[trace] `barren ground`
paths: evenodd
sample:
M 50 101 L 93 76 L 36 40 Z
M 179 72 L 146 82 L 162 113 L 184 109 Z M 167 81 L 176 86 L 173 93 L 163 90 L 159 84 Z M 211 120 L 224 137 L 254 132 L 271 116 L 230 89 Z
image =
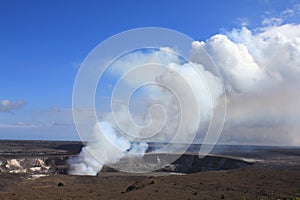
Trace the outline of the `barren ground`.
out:
M 274 153 L 265 153 L 268 157 L 258 154 L 264 158 L 269 158 L 269 165 L 250 165 L 242 168 L 223 171 L 210 171 L 193 173 L 185 175 L 173 175 L 169 173 L 156 172 L 144 174 L 131 174 L 119 172 L 101 172 L 97 177 L 89 176 L 75 176 L 60 174 L 49 174 L 45 177 L 33 179 L 26 173 L 16 174 L 4 172 L 0 172 L 0 199 L 110 199 L 218 199 L 300 199 L 300 168 L 298 164 L 299 150 L 277 149 Z M 26 156 L 53 156 L 57 155 L 62 156 L 69 156 L 78 153 L 80 144 L 60 143 L 41 145 L 34 149 L 36 142 L 22 143 L 2 142 L 0 147 L 2 158 L 10 158 Z M 280 156 L 280 155 L 287 160 L 289 164 L 286 167 Z M 251 156 L 247 152 L 247 157 Z M 280 162 L 280 166 L 275 164 Z M 34 155 L 30 154 L 34 151 Z
M 17 174 L 0 174 L 1 179 L 0 190 L 0 199 L 300 199 L 300 170 L 259 169 L 251 168 L 244 168 L 235 170 L 211 172 L 203 172 L 186 175 L 176 175 L 153 177 L 155 176 L 141 176 L 122 173 L 102 173 L 97 177 L 81 176 L 59 175 L 54 175 L 33 180 L 29 180 Z

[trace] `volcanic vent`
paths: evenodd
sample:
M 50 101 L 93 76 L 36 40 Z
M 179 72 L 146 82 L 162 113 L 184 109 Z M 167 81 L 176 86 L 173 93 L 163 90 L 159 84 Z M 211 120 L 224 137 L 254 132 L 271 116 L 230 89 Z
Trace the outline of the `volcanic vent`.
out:
M 69 168 L 68 159 L 77 155 L 83 146 L 83 144 L 79 142 L 67 142 L 45 141 L 1 141 L 0 158 L 0 173 L 17 173 L 33 175 L 67 174 Z M 156 170 L 156 172 L 165 173 L 194 173 L 202 171 L 223 170 L 234 169 L 248 166 L 253 164 L 245 161 L 231 158 L 218 156 L 207 156 L 200 159 L 197 154 L 182 154 L 177 160 L 170 164 L 166 164 L 162 169 Z M 155 164 L 158 162 L 164 162 L 168 156 L 168 158 L 178 156 L 174 154 L 146 154 L 145 157 L 149 161 L 148 165 Z M 133 168 L 137 167 L 146 169 L 150 166 L 133 166 L 129 158 L 125 158 L 115 165 L 116 169 L 120 165 L 127 165 Z M 116 172 L 118 171 L 108 166 L 104 166 L 101 172 Z

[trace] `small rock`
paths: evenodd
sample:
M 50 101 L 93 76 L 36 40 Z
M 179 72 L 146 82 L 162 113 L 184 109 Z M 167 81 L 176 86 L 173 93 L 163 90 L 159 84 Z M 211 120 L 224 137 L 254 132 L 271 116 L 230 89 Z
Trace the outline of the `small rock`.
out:
M 64 186 L 65 185 L 61 182 L 59 182 L 57 186 L 60 187 Z

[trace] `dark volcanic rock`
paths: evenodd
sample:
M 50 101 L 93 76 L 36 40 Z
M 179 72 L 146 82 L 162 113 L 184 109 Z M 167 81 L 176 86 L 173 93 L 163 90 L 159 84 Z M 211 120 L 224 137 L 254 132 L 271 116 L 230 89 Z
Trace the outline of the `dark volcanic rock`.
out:
M 171 164 L 166 166 L 162 169 L 157 171 L 171 172 L 182 173 L 194 173 L 202 171 L 213 171 L 224 170 L 235 169 L 245 167 L 253 164 L 242 160 L 240 160 L 226 157 L 212 156 L 207 156 L 203 158 L 199 158 L 199 156 L 197 155 L 184 154 Z

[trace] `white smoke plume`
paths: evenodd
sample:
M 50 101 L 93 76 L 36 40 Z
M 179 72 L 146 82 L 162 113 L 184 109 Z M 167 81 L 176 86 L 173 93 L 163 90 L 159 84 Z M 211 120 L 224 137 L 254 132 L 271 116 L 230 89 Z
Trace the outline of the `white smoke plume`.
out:
M 125 138 L 117 134 L 109 123 L 105 121 L 97 123 L 94 128 L 94 140 L 89 142 L 82 150 L 78 156 L 70 159 L 69 161 L 70 165 L 70 169 L 69 174 L 80 175 L 96 175 L 102 168 L 104 164 L 112 164 L 116 163 L 129 152 L 138 154 L 146 151 L 148 146 L 146 143 L 140 143 L 136 144 L 131 142 Z
M 146 70 L 138 71 L 130 76 L 124 77 L 122 84 L 132 88 L 145 80 L 167 85 L 172 88 L 176 88 L 176 92 L 181 96 L 180 102 L 182 107 L 187 108 L 186 113 L 192 113 L 196 110 L 200 112 L 195 114 L 188 114 L 180 113 L 178 101 L 172 93 L 162 88 L 149 87 L 140 92 L 147 97 L 141 99 L 134 105 L 142 104 L 146 109 L 137 110 L 128 117 L 129 106 L 123 101 L 115 101 L 116 113 L 107 113 L 101 117 L 100 127 L 97 123 L 94 132 L 94 139 L 85 146 L 79 156 L 70 160 L 71 168 L 70 173 L 95 175 L 100 171 L 104 164 L 111 164 L 116 163 L 122 158 L 128 156 L 128 152 L 139 153 L 136 155 L 143 155 L 147 149 L 147 142 L 169 142 L 174 138 L 175 130 L 179 129 L 177 123 L 181 117 L 193 124 L 200 120 L 200 127 L 196 130 L 186 124 L 182 126 L 182 131 L 177 134 L 175 141 L 185 143 L 193 142 L 202 143 L 206 128 L 212 112 L 218 104 L 219 99 L 223 94 L 222 80 L 225 87 L 227 98 L 227 116 L 222 134 L 219 142 L 227 144 L 298 145 L 300 145 L 300 108 L 299 104 L 300 94 L 300 25 L 290 24 L 285 25 L 259 28 L 253 32 L 246 28 L 234 29 L 225 35 L 218 34 L 205 41 L 194 41 L 191 45 L 189 63 L 184 63 L 177 57 L 166 53 L 166 48 L 152 52 L 135 52 L 117 61 L 109 72 L 116 75 L 120 75 L 132 69 L 131 67 L 154 61 L 165 65 L 166 70 L 157 70 L 154 74 Z M 186 81 L 193 91 L 197 104 L 189 103 L 193 97 L 186 93 L 187 87 L 182 84 L 181 78 Z M 217 73 L 205 55 L 204 48 L 218 67 L 223 79 L 218 78 Z M 164 109 L 157 108 L 156 112 L 151 113 L 151 118 L 145 112 L 155 103 L 160 104 Z M 163 128 L 159 129 L 158 133 L 149 139 L 141 139 L 146 135 L 158 129 L 166 119 Z M 193 70 L 192 65 L 196 66 L 205 80 L 200 81 Z M 132 126 L 132 119 L 137 123 L 143 125 L 151 122 L 151 126 L 146 130 L 141 126 Z M 126 131 L 137 137 L 122 136 L 120 126 L 126 128 Z M 120 100 L 127 91 L 122 87 L 120 94 Z M 168 71 L 173 70 L 177 76 Z M 196 139 L 192 138 L 196 132 Z M 113 120 L 117 118 L 118 124 Z M 205 87 L 205 81 L 209 87 Z
M 226 88 L 228 100 L 227 118 L 220 142 L 224 143 L 243 144 L 280 145 L 300 145 L 299 123 L 300 109 L 299 105 L 300 93 L 300 25 L 290 24 L 285 25 L 259 28 L 253 33 L 245 27 L 239 29 L 235 29 L 226 35 L 216 35 L 212 37 L 205 42 L 194 42 L 191 57 L 191 61 L 202 64 L 201 51 L 199 55 L 198 47 L 203 46 L 220 68 Z

